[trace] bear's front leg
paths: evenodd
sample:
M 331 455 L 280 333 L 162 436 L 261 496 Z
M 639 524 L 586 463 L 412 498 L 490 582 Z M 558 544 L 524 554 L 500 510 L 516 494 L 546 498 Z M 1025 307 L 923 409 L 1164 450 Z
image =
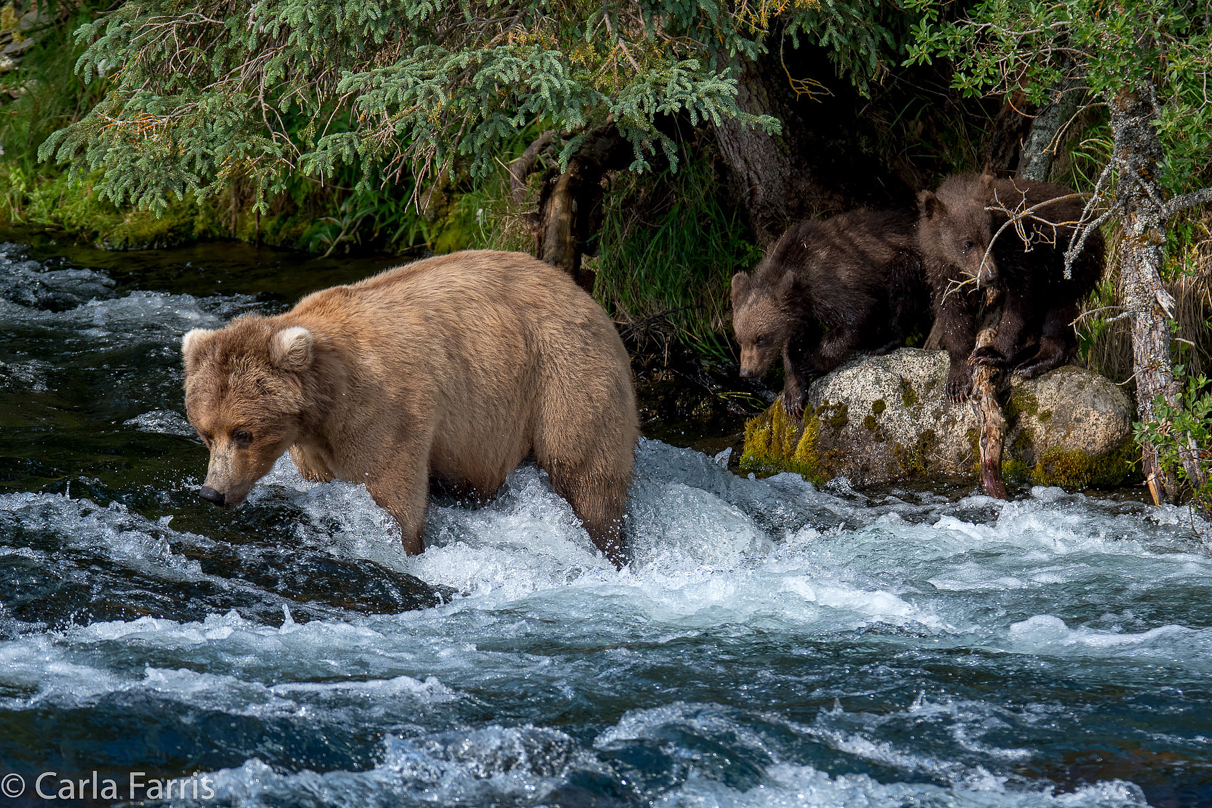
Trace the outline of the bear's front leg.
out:
M 1001 369 L 1008 368 L 1022 352 L 1024 336 L 1032 331 L 1032 319 L 1029 315 L 1027 300 L 1021 291 L 1007 290 L 1003 297 L 1002 309 L 992 341 L 988 344 L 975 349 L 968 359 L 974 364 L 982 364 Z
M 948 352 L 950 364 L 946 386 L 946 395 L 949 401 L 957 403 L 966 399 L 971 389 L 972 375 L 968 360 L 975 344 L 975 314 L 973 302 L 965 291 L 945 287 L 935 289 L 934 305 L 936 320 L 935 329 L 939 335 L 940 346 Z
M 788 339 L 783 348 L 784 385 L 782 402 L 784 409 L 791 418 L 801 419 L 807 402 L 807 391 L 811 380 L 805 370 L 806 359 L 810 349 L 804 343 L 810 338 L 802 332 L 795 332 Z
M 390 513 L 400 526 L 403 548 L 408 555 L 417 555 L 424 551 L 423 528 L 428 501 L 429 485 L 428 451 L 413 447 L 393 452 L 388 460 L 375 465 L 380 470 L 366 485 L 374 501 Z

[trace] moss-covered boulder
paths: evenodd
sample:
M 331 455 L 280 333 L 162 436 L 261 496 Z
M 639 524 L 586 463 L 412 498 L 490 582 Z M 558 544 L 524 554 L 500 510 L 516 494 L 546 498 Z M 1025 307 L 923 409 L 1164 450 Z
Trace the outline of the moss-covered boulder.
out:
M 842 476 L 858 487 L 912 479 L 978 479 L 977 419 L 970 403 L 951 404 L 944 395 L 949 360 L 944 352 L 902 349 L 891 354 L 852 361 L 812 384 L 803 422 L 788 418 L 779 402 L 747 424 L 741 468 L 760 473 L 794 471 L 817 483 Z M 1132 406 L 1127 396 L 1110 380 L 1078 367 L 1063 367 L 1036 379 L 1011 386 L 1003 401 L 1007 427 L 1002 471 L 1007 481 L 1073 487 L 1120 484 L 1132 476 L 1136 448 L 1131 438 Z

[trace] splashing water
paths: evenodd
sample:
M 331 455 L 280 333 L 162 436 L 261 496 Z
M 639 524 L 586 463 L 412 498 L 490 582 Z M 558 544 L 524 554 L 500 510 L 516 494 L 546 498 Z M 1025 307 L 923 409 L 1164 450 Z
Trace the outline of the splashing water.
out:
M 63 266 L 7 244 L 0 248 L 0 409 L 4 424 L 0 484 L 0 776 L 17 773 L 29 787 L 16 804 L 42 804 L 34 783 L 58 794 L 60 779 L 107 778 L 119 785 L 116 798 L 185 805 L 446 806 L 1108 806 L 1212 804 L 1212 567 L 1205 525 L 1185 511 L 1037 488 L 1016 502 L 902 491 L 871 498 L 840 485 L 821 490 L 790 474 L 759 480 L 735 476 L 708 456 L 647 439 L 640 444 L 626 530 L 633 560 L 621 573 L 599 556 L 567 505 L 533 464 L 514 471 L 496 500 L 482 508 L 438 498 L 428 513 L 424 555 L 404 557 L 392 522 L 359 485 L 309 483 L 283 458 L 240 510 L 225 513 L 196 500 L 206 456 L 183 418 L 177 345 L 183 332 L 268 303 L 245 294 L 204 295 L 167 282 L 143 289 L 98 270 Z M 92 799 L 73 790 L 60 805 Z

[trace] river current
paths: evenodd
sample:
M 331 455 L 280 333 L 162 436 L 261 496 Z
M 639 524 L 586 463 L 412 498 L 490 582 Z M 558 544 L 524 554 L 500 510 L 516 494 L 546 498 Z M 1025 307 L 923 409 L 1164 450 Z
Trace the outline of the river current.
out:
M 196 497 L 207 455 L 183 417 L 179 340 L 190 327 L 215 327 L 244 310 L 279 311 L 302 293 L 378 269 L 312 261 L 307 267 L 235 246 L 156 254 L 72 254 L 8 243 L 0 247 L 0 788 L 0 805 L 101 804 L 130 800 L 197 806 L 1019 806 L 1023 808 L 1212 805 L 1212 549 L 1208 526 L 1183 509 L 1036 487 L 1009 504 L 968 492 L 855 492 L 843 483 L 819 489 L 790 474 L 755 480 L 730 472 L 726 459 L 647 439 L 640 444 L 626 530 L 634 560 L 620 572 L 599 556 L 567 506 L 533 465 L 515 471 L 494 503 L 481 507 L 438 497 L 427 515 L 425 554 L 403 557 L 388 517 L 359 485 L 306 483 L 284 458 L 240 510 L 221 512 Z

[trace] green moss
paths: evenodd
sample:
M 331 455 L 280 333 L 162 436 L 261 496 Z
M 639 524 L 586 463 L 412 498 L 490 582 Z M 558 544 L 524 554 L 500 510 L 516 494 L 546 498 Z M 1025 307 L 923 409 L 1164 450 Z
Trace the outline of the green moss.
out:
M 1032 430 L 1028 429 L 1023 429 L 1015 438 L 1013 446 L 1014 455 L 1020 458 L 1024 457 L 1034 451 L 1034 436 Z
M 902 471 L 906 476 L 913 477 L 925 476 L 928 465 L 928 459 L 938 447 L 938 436 L 934 430 L 926 430 L 918 438 L 914 444 L 907 446 L 900 444 L 895 444 L 893 450 Z
M 1003 459 L 1001 468 L 1003 481 L 1008 484 L 1015 485 L 1021 485 L 1030 481 L 1033 470 L 1030 466 L 1020 460 L 1003 455 Z
M 814 484 L 821 484 L 829 478 L 823 468 L 822 459 L 819 454 L 817 445 L 820 423 L 811 417 L 804 425 L 803 432 L 795 448 L 789 466 L 791 470 L 799 473 Z
M 878 399 L 873 402 L 871 410 L 874 415 L 879 415 L 885 411 L 887 405 L 883 399 Z
M 848 406 L 844 403 L 832 406 L 832 412 L 829 417 L 827 422 L 830 427 L 836 430 L 841 430 L 849 423 L 848 412 Z
M 1013 422 L 1021 412 L 1034 417 L 1038 413 L 1039 407 L 1037 397 L 1022 386 L 1019 385 L 1012 387 L 1010 395 L 1003 409 L 1003 415 L 1009 425 Z
M 869 415 L 864 418 L 863 423 L 864 428 L 873 432 L 877 429 L 877 420 L 873 415 Z
M 739 465 L 741 469 L 764 475 L 788 471 L 800 474 L 818 486 L 830 477 L 825 470 L 825 460 L 818 451 L 817 443 L 821 422 L 815 412 L 808 414 L 802 424 L 787 416 L 780 402 L 776 402 L 765 412 L 748 421 L 745 428 L 745 440 Z
M 902 377 L 900 384 L 903 407 L 907 409 L 918 403 L 919 398 L 917 393 L 907 378 Z
M 1044 410 L 1038 414 L 1038 420 L 1042 423 L 1046 424 L 1052 419 L 1053 415 L 1053 410 Z
M 1093 456 L 1078 450 L 1067 450 L 1060 447 L 1050 447 L 1042 451 L 1030 475 L 1031 483 L 1072 488 L 1098 487 L 1120 485 L 1139 476 L 1136 467 L 1140 455 L 1138 446 L 1132 440 L 1119 449 L 1105 456 Z

